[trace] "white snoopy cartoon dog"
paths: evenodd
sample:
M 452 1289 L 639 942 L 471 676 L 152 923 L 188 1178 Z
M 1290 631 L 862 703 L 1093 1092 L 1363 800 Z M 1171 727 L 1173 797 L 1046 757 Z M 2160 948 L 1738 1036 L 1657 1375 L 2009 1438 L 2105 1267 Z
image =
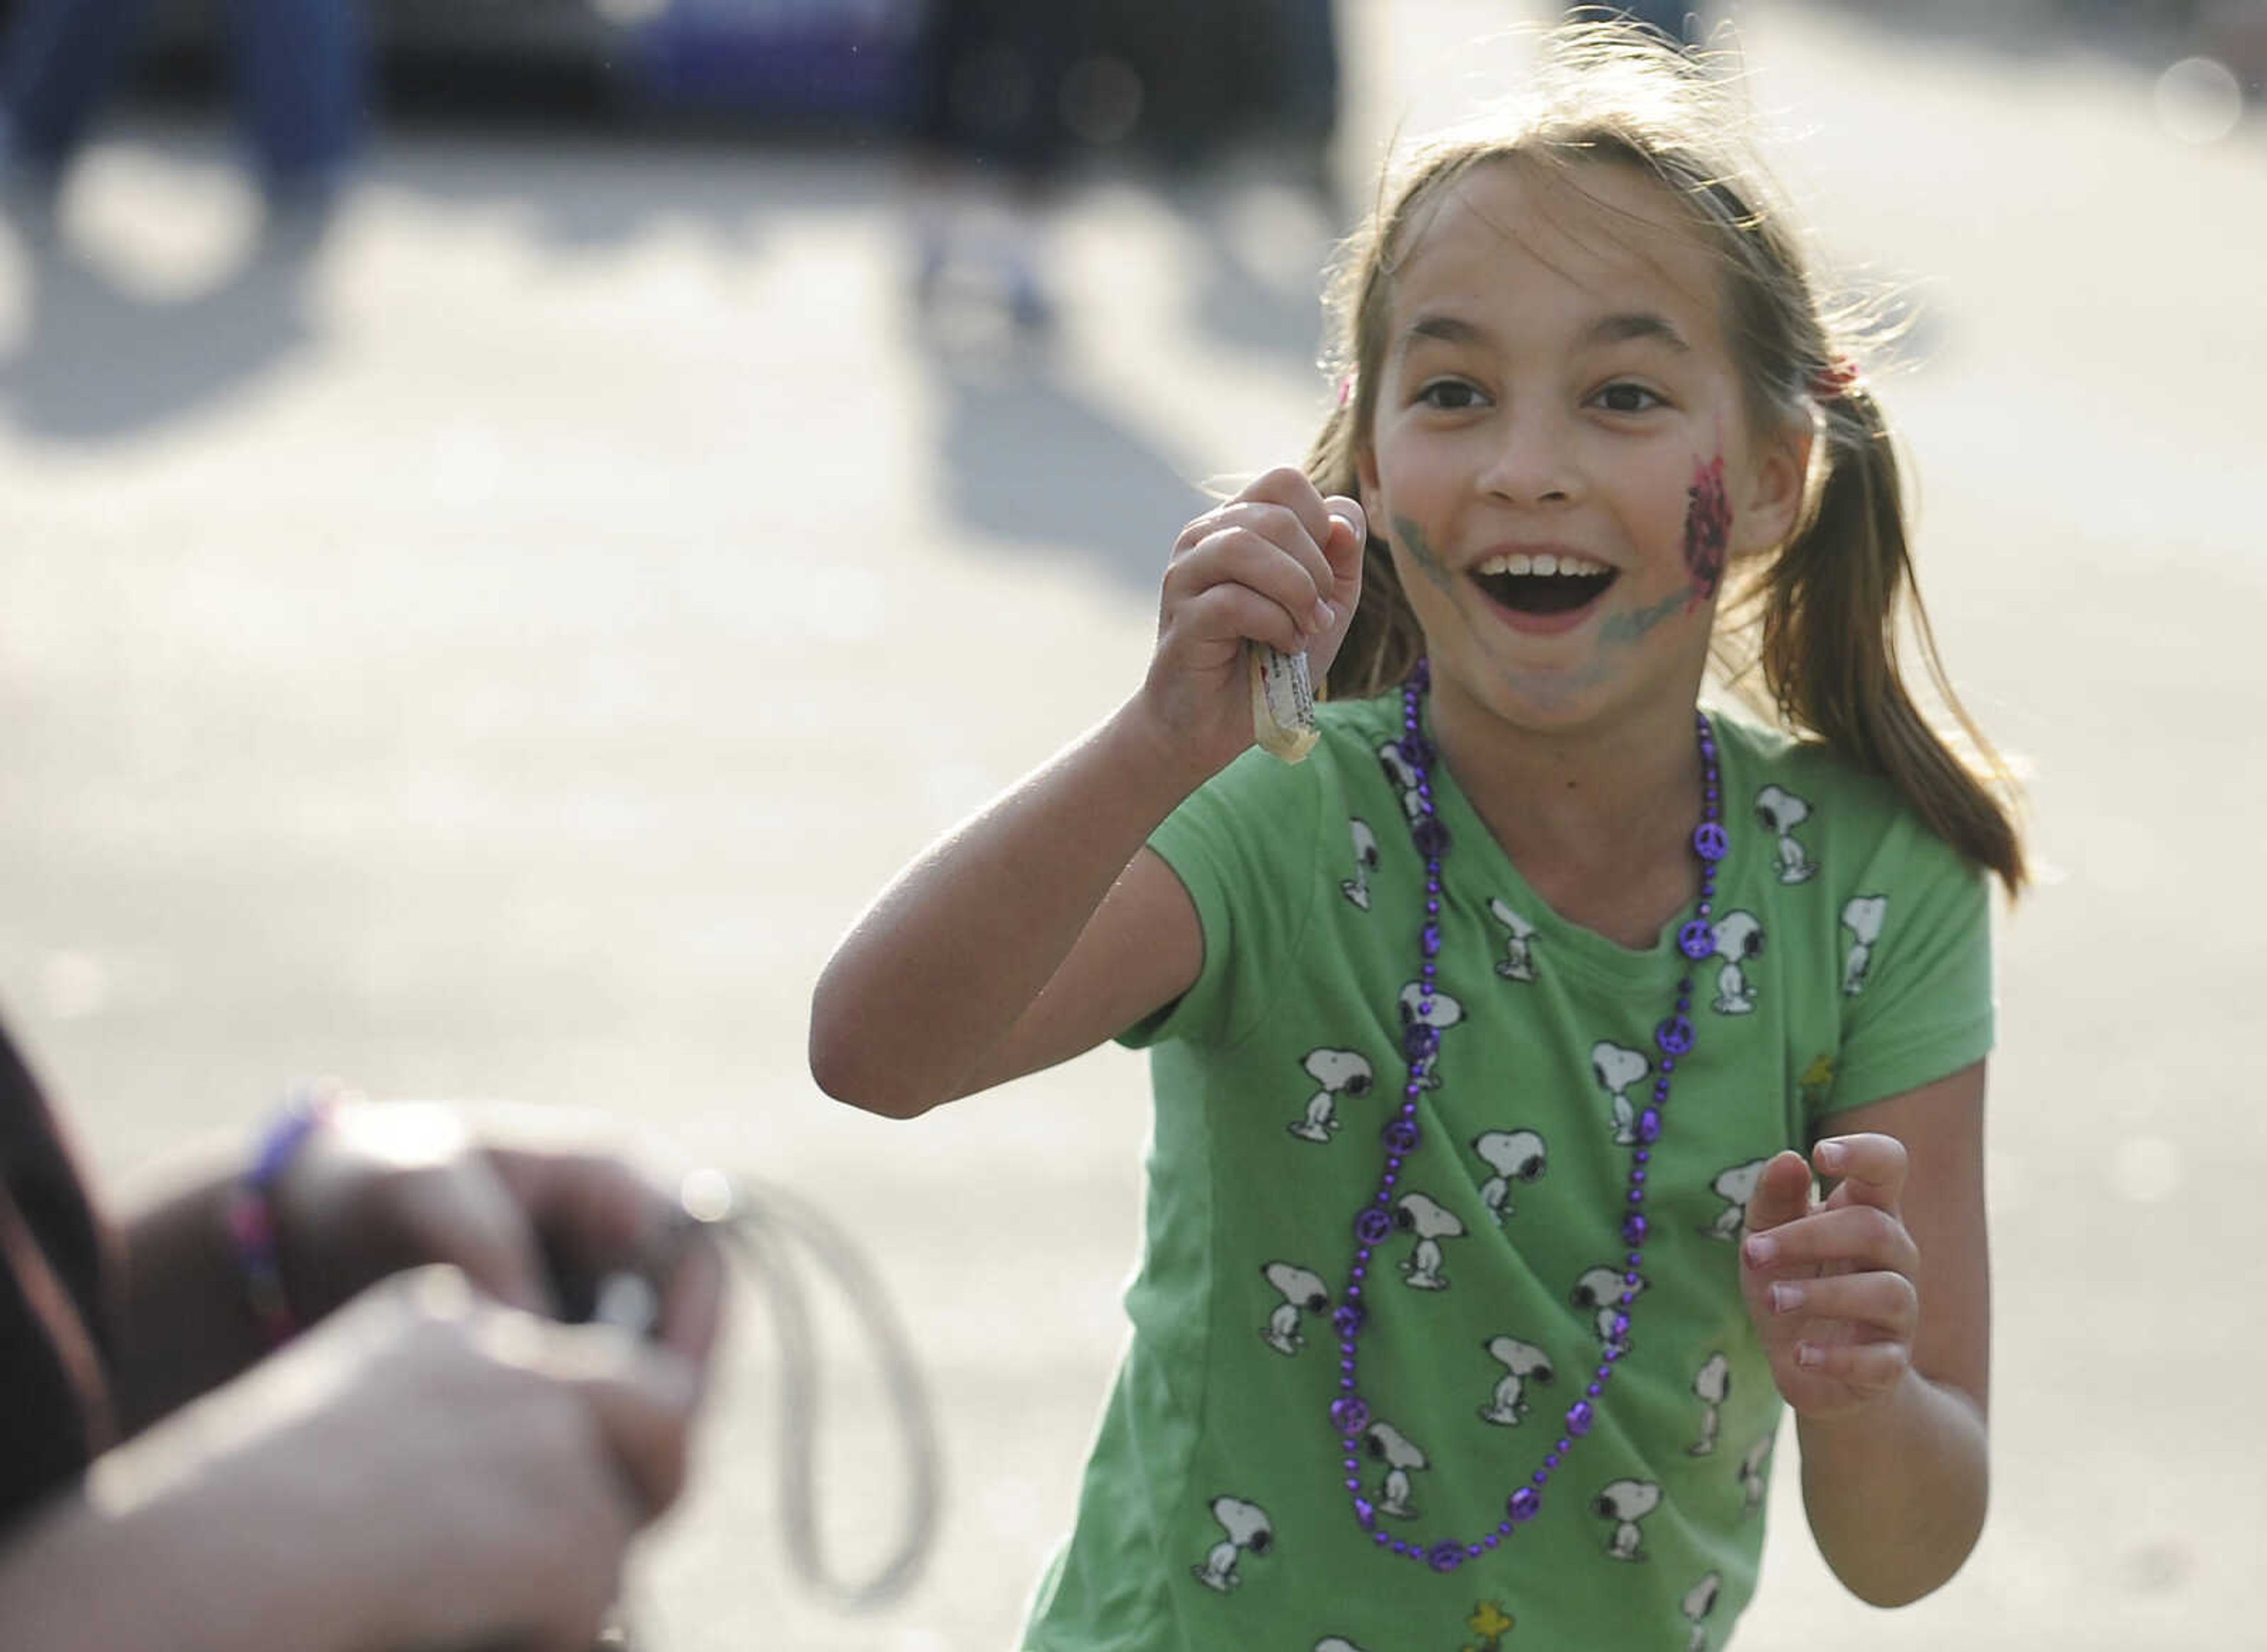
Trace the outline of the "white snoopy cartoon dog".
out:
M 1755 799 L 1755 811 L 1760 823 L 1777 837 L 1777 873 L 1781 884 L 1793 885 L 1807 882 L 1816 876 L 1818 869 L 1801 842 L 1793 835 L 1794 829 L 1808 819 L 1811 811 L 1809 803 L 1774 784 L 1763 787 Z
M 1410 1256 L 1399 1265 L 1406 1284 L 1414 1289 L 1434 1290 L 1448 1289 L 1449 1282 L 1440 1271 L 1443 1258 L 1440 1240 L 1465 1237 L 1466 1230 L 1458 1217 L 1422 1192 L 1412 1192 L 1403 1196 L 1396 1207 L 1395 1225 L 1417 1235 L 1417 1242 Z
M 1641 1052 L 1603 1039 L 1592 1047 L 1591 1064 L 1595 1079 L 1610 1098 L 1614 1141 L 1618 1146 L 1635 1143 L 1636 1110 L 1627 1093 L 1632 1087 L 1641 1083 L 1651 1072 L 1650 1062 Z
M 1490 913 L 1508 933 L 1506 943 L 1506 957 L 1495 964 L 1496 973 L 1504 979 L 1530 983 L 1538 978 L 1530 944 L 1537 932 L 1534 926 L 1500 898 L 1492 898 L 1488 904 Z
M 1641 1561 L 1647 1558 L 1642 1549 L 1642 1535 L 1639 1523 L 1658 1507 L 1662 1494 L 1658 1484 L 1627 1479 L 1611 1482 L 1599 1494 L 1593 1506 L 1597 1515 L 1616 1524 L 1606 1551 L 1613 1559 L 1627 1561 Z
M 1286 1261 L 1278 1260 L 1266 1263 L 1261 1270 L 1264 1277 L 1280 1295 L 1284 1301 L 1273 1311 L 1260 1334 L 1268 1346 L 1286 1355 L 1295 1355 L 1305 1344 L 1300 1327 L 1303 1313 L 1322 1313 L 1331 1306 L 1324 1281 L 1314 1272 Z
M 1479 1408 L 1478 1413 L 1485 1421 L 1505 1426 L 1518 1426 L 1529 1409 L 1524 1390 L 1528 1384 L 1549 1384 L 1554 1380 L 1555 1371 L 1546 1354 L 1538 1347 L 1505 1334 L 1491 1338 L 1483 1347 L 1489 1355 L 1505 1367 L 1508 1374 L 1497 1384 L 1489 1404 Z
M 1318 1047 L 1302 1059 L 1302 1068 L 1320 1088 L 1308 1098 L 1302 1119 L 1286 1127 L 1290 1134 L 1313 1142 L 1327 1142 L 1340 1126 L 1335 1112 L 1338 1098 L 1343 1095 L 1358 1098 L 1368 1093 L 1375 1081 L 1375 1070 L 1370 1061 L 1357 1051 Z
M 1206 1586 L 1223 1594 L 1239 1585 L 1237 1561 L 1244 1552 L 1265 1556 L 1273 1544 L 1273 1531 L 1267 1514 L 1257 1505 L 1227 1494 L 1212 1501 L 1209 1509 L 1226 1534 L 1224 1539 L 1211 1549 L 1203 1563 L 1192 1568 L 1192 1575 Z
M 1410 1501 L 1411 1473 L 1426 1470 L 1430 1465 L 1425 1453 L 1389 1422 L 1381 1420 L 1373 1422 L 1367 1432 L 1369 1453 L 1387 1465 L 1376 1504 L 1378 1513 L 1398 1518 L 1412 1518 L 1418 1511 Z
M 1355 870 L 1353 877 L 1341 881 L 1340 889 L 1346 899 L 1364 912 L 1369 908 L 1368 877 L 1379 866 L 1380 854 L 1377 840 L 1371 827 L 1362 819 L 1354 817 L 1350 822 Z
M 1696 1374 L 1691 1388 L 1703 1404 L 1699 1440 L 1687 1448 L 1688 1456 L 1710 1456 L 1715 1451 L 1720 1423 L 1720 1407 L 1728 1395 L 1731 1379 L 1730 1363 L 1722 1351 L 1713 1352 Z
M 1405 1032 L 1419 1024 L 1431 1027 L 1437 1037 L 1458 1024 L 1464 1017 L 1461 1002 L 1435 988 L 1431 994 L 1429 1008 L 1425 1005 L 1425 990 L 1421 982 L 1412 981 L 1405 984 L 1400 997 L 1400 1013 Z M 1427 1062 L 1422 1083 L 1427 1089 L 1438 1088 L 1441 1083 L 1437 1063 Z
M 1842 988 L 1845 996 L 1856 996 L 1864 990 L 1874 950 L 1882 933 L 1888 902 L 1883 895 L 1854 896 L 1842 909 L 1842 923 L 1855 937 L 1845 959 Z
M 1397 789 L 1408 821 L 1412 825 L 1424 816 L 1425 802 L 1419 789 L 1419 778 L 1404 756 L 1397 740 L 1386 740 L 1376 748 L 1376 754 L 1389 780 Z
M 1630 1345 L 1626 1332 L 1617 1333 L 1616 1321 L 1626 1312 L 1625 1296 L 1633 1301 L 1649 1283 L 1640 1275 L 1635 1286 L 1628 1283 L 1621 1268 L 1602 1266 L 1587 1270 L 1573 1288 L 1569 1299 L 1577 1306 L 1594 1310 L 1594 1325 L 1603 1346 L 1626 1353 Z
M 1715 1176 L 1711 1186 L 1727 1204 L 1711 1226 L 1702 1230 L 1710 1237 L 1725 1241 L 1738 1241 L 1743 1230 L 1747 1205 L 1769 1160 L 1761 1158 L 1735 1164 Z
M 1686 1652 L 1708 1652 L 1708 1636 L 1704 1621 L 1713 1610 L 1720 1591 L 1720 1573 L 1712 1570 L 1704 1575 L 1682 1598 L 1679 1608 L 1693 1626 L 1686 1645 Z
M 1737 1480 L 1743 1494 L 1743 1514 L 1752 1515 L 1763 1507 L 1767 1488 L 1766 1469 L 1774 1443 L 1774 1435 L 1767 1433 L 1757 1441 L 1743 1456 L 1737 1471 Z
M 1480 1186 L 1480 1200 L 1500 1226 L 1515 1212 L 1510 1196 L 1512 1182 L 1534 1182 L 1547 1168 L 1547 1146 L 1543 1136 L 1531 1130 L 1486 1132 L 1472 1142 L 1473 1152 L 1495 1172 Z
M 1713 1009 L 1723 1015 L 1747 1015 L 1756 1008 L 1755 987 L 1747 975 L 1745 966 L 1764 951 L 1765 937 L 1760 921 L 1751 913 L 1739 909 L 1727 914 L 1714 925 L 1715 955 L 1723 961 L 1718 975 Z

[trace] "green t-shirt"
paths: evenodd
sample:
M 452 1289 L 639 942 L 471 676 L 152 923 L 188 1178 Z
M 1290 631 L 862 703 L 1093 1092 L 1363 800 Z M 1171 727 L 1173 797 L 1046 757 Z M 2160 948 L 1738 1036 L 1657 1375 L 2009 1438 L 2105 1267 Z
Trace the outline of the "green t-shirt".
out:
M 1399 732 L 1398 695 L 1322 708 L 1322 741 L 1298 767 L 1251 752 L 1190 799 L 1152 839 L 1195 900 L 1205 943 L 1201 974 L 1187 995 L 1123 1041 L 1151 1046 L 1156 1104 L 1143 1259 L 1126 1301 L 1134 1330 L 1086 1473 L 1075 1532 L 1040 1590 L 1024 1644 L 1048 1651 L 1445 1652 L 1498 1646 L 1692 1648 L 1720 1646 L 1755 1587 L 1779 1399 L 1738 1290 L 1736 1242 L 1755 1170 L 1779 1149 L 1808 1145 L 1823 1115 L 1899 1093 L 1981 1060 L 1992 1039 L 1987 903 L 1983 879 L 1889 793 L 1826 753 L 1717 716 L 1725 819 L 1732 842 L 1717 882 L 1718 955 L 1689 966 L 1669 926 L 1652 950 L 1632 951 L 1560 919 L 1535 895 L 1440 765 L 1434 790 L 1452 843 L 1442 869 L 1436 1076 L 1391 1198 L 1398 1225 L 1371 1257 L 1356 1379 L 1371 1416 L 1351 1472 L 1331 1414 L 1341 1364 L 1332 1311 L 1346 1301 L 1355 1216 L 1374 1196 L 1407 1078 L 1402 1026 L 1420 971 L 1425 874 L 1386 745 Z M 1633 1132 L 1662 1061 L 1652 1034 L 1690 972 L 1696 1047 L 1678 1062 L 1649 1171 L 1642 1279 L 1594 1425 L 1549 1479 L 1541 1513 L 1450 1574 L 1381 1548 L 1356 1520 L 1355 1495 L 1374 1508 L 1376 1529 L 1417 1548 L 1482 1541 L 1559 1441 L 1615 1333 Z

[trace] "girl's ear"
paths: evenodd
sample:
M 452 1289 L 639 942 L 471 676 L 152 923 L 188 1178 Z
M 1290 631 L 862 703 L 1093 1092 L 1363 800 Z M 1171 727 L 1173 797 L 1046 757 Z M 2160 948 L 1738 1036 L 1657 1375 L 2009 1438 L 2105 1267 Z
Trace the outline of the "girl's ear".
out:
M 1748 496 L 1735 514 L 1734 555 L 1767 551 L 1783 544 L 1793 533 L 1803 503 L 1815 433 L 1806 425 L 1788 423 L 1760 441 L 1756 451 Z

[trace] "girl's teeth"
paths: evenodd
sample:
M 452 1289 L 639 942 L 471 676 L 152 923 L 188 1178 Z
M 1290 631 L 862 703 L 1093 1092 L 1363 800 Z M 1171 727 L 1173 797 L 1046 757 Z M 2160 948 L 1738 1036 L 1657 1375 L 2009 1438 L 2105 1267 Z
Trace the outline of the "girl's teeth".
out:
M 1538 576 L 1595 576 L 1610 571 L 1605 565 L 1584 557 L 1544 553 L 1533 554 L 1516 553 L 1488 559 L 1474 570 L 1482 575 Z

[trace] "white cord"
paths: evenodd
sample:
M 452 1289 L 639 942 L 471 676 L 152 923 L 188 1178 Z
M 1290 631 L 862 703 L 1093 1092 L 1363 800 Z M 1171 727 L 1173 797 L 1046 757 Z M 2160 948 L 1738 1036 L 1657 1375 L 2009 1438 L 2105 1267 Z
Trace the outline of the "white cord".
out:
M 884 1290 L 850 1239 L 816 1206 L 774 1184 L 741 1181 L 735 1205 L 715 1225 L 732 1242 L 765 1302 L 767 1318 L 775 1327 L 780 1356 L 779 1437 L 781 1521 L 789 1562 L 806 1586 L 839 1607 L 857 1612 L 886 1605 L 908 1592 L 935 1545 L 942 1470 L 934 1417 L 911 1346 Z M 796 1252 L 833 1281 L 870 1342 L 888 1392 L 891 1411 L 906 1463 L 907 1505 L 895 1550 L 870 1577 L 854 1582 L 832 1570 L 822 1553 L 814 1487 L 820 1402 L 816 1341 Z M 688 1184 L 686 1205 L 698 1215 L 708 1216 Z
M 887 1604 L 908 1592 L 935 1544 L 940 1494 L 940 1456 L 932 1412 L 908 1341 L 882 1287 L 849 1239 L 817 1207 L 774 1185 L 728 1179 L 712 1171 L 687 1176 L 679 1200 L 689 1216 L 722 1237 L 764 1299 L 765 1317 L 775 1328 L 779 1355 L 780 1516 L 789 1563 L 807 1588 L 844 1611 L 864 1611 Z M 908 1506 L 896 1551 L 870 1578 L 853 1582 L 832 1572 L 822 1554 L 814 1487 L 820 1405 L 816 1340 L 796 1252 L 833 1281 L 871 1343 L 883 1374 L 906 1465 Z M 598 1282 L 591 1318 L 640 1336 L 649 1334 L 658 1316 L 659 1294 L 643 1273 L 627 1270 L 607 1275 Z M 620 1606 L 599 1636 L 593 1652 L 631 1652 L 638 1644 Z

